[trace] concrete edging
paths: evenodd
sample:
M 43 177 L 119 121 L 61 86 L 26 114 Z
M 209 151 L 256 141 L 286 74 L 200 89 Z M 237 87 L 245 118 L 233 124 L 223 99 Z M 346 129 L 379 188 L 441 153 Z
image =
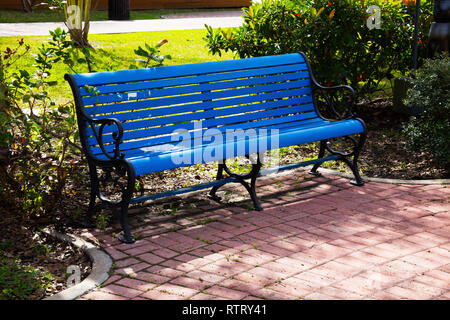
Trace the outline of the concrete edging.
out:
M 446 185 L 450 184 L 450 179 L 433 179 L 413 180 L 397 179 L 381 178 L 369 177 L 362 175 L 364 181 L 384 183 L 391 184 L 398 184 L 421 185 Z M 278 172 L 271 173 L 265 176 L 261 176 L 260 179 L 268 178 L 272 178 L 277 176 L 281 177 L 285 175 L 288 175 L 295 171 L 307 171 L 311 170 L 313 166 L 306 166 Z M 354 178 L 353 174 L 338 171 L 324 168 L 320 167 L 317 172 L 327 174 L 340 176 L 346 178 L 352 179 Z
M 80 248 L 88 255 L 92 262 L 92 267 L 90 275 L 79 283 L 52 296 L 48 297 L 42 300 L 73 300 L 90 290 L 95 288 L 101 284 L 109 278 L 109 272 L 112 266 L 112 258 L 93 244 L 73 235 L 68 235 L 62 234 L 54 230 L 45 229 L 44 232 L 60 240 L 68 242 Z
M 412 180 L 398 179 L 378 178 L 362 176 L 363 180 L 373 182 L 377 182 L 391 184 L 399 184 L 422 185 L 445 185 L 450 184 L 450 179 L 434 179 Z M 328 174 L 341 176 L 347 178 L 353 178 L 352 174 L 341 172 L 324 168 L 319 168 L 318 171 Z

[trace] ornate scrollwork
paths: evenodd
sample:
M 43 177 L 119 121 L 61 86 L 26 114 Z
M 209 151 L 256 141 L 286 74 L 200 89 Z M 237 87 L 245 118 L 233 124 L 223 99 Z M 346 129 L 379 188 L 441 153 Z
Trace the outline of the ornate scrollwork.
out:
M 128 243 L 134 242 L 128 223 L 128 218 L 127 214 L 128 208 L 135 186 L 135 174 L 133 168 L 130 163 L 125 160 L 112 160 L 106 164 L 103 162 L 98 167 L 90 162 L 91 184 L 91 198 L 86 220 L 89 222 L 93 212 L 101 208 L 109 208 L 120 221 L 124 235 L 120 237 L 121 241 Z M 113 199 L 109 194 L 105 195 L 100 189 L 107 191 L 114 196 L 120 194 L 120 199 Z M 95 204 L 96 198 L 100 199 L 100 204 Z M 97 168 L 101 171 L 99 175 Z
M 251 171 L 245 174 L 239 174 L 232 171 L 227 165 L 225 159 L 223 162 L 223 168 L 226 173 L 230 176 L 239 179 L 237 180 L 242 180 L 251 179 L 254 175 L 258 173 L 261 167 L 261 164 L 259 156 L 258 157 L 256 163 L 252 163 L 252 166 Z M 249 156 L 246 156 L 247 159 L 249 159 Z
M 355 155 L 356 150 L 358 150 L 358 146 L 359 144 L 356 140 L 356 139 L 350 136 L 344 136 L 343 139 L 351 142 L 352 145 L 351 150 L 352 151 L 348 152 L 339 151 L 331 147 L 329 142 L 325 144 L 325 146 L 326 150 L 332 154 L 338 155 L 342 157 L 351 157 Z
M 118 191 L 113 193 L 120 193 L 122 196 L 127 190 L 127 181 L 123 179 L 126 175 L 126 168 L 121 165 L 118 165 L 110 167 L 101 167 L 102 171 L 100 176 L 98 178 L 99 184 L 101 185 L 102 189 L 106 189 L 108 186 L 112 186 L 114 190 Z M 99 198 L 104 201 L 110 204 L 117 204 L 121 201 L 116 201 L 111 199 L 107 197 L 99 189 Z
M 223 170 L 231 177 L 236 178 L 237 182 L 241 184 L 245 187 L 252 199 L 255 210 L 261 211 L 262 209 L 261 205 L 257 197 L 255 189 L 256 183 L 256 178 L 258 177 L 262 164 L 260 160 L 259 153 L 258 155 L 256 163 L 252 163 L 252 168 L 249 173 L 243 174 L 239 174 L 231 171 L 231 170 L 226 164 L 226 160 L 222 160 L 224 161 L 218 165 L 218 170 L 216 180 L 220 180 L 223 179 Z M 209 196 L 212 199 L 220 202 L 221 198 L 216 195 L 217 190 L 222 186 L 216 186 L 211 189 Z M 250 184 L 245 180 L 250 179 Z M 248 158 L 250 156 L 245 156 Z
M 353 106 L 355 101 L 355 94 L 353 89 L 349 86 L 344 85 L 340 86 L 326 87 L 316 84 L 315 92 L 320 93 L 319 97 L 324 101 L 329 111 L 333 117 L 337 120 L 341 120 L 348 119 L 356 117 L 355 116 L 352 111 Z M 344 91 L 349 91 L 350 95 L 342 95 L 341 92 Z M 343 106 L 344 111 L 340 112 L 339 111 Z
M 111 160 L 122 159 L 124 158 L 124 154 L 120 153 L 120 149 L 119 147 L 122 142 L 123 132 L 123 128 L 122 123 L 118 120 L 114 118 L 98 119 L 88 118 L 87 120 L 92 130 L 100 148 L 106 157 Z M 112 137 L 114 141 L 115 146 L 113 150 L 113 155 L 110 154 L 105 148 L 103 140 L 103 131 L 105 126 L 115 125 L 117 127 L 117 131 L 112 131 Z M 97 132 L 97 127 L 95 127 L 96 124 L 100 124 Z

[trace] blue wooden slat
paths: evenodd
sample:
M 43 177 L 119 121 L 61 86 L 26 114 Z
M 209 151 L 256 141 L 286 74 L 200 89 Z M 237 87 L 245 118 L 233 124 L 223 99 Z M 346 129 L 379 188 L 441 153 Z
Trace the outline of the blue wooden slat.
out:
M 127 137 L 123 139 L 132 139 L 136 129 L 143 129 L 157 127 L 153 129 L 156 134 L 159 134 L 159 127 L 156 126 L 179 124 L 186 124 L 205 119 L 203 122 L 205 126 L 211 127 L 239 122 L 254 120 L 275 116 L 281 116 L 293 113 L 307 111 L 313 109 L 309 106 L 305 107 L 298 106 L 294 106 L 256 112 L 237 114 L 233 109 L 231 115 L 229 116 L 217 118 L 213 118 L 214 116 L 225 115 L 230 112 L 230 108 L 218 109 L 201 112 L 196 112 L 183 115 L 167 117 L 162 117 L 154 119 L 138 121 L 126 122 L 122 124 L 124 130 Z M 114 125 L 104 128 L 104 133 L 110 133 L 115 131 Z M 242 113 L 247 111 L 243 108 Z
M 123 126 L 125 130 L 136 129 L 153 126 L 174 123 L 170 117 L 161 117 L 153 119 L 125 122 Z M 229 91 L 235 91 L 234 96 L 251 94 L 252 90 L 256 92 L 261 92 L 274 91 L 280 89 L 281 85 L 270 85 L 268 86 L 263 86 L 255 88 L 248 88 L 231 90 Z M 188 121 L 194 119 L 198 119 L 199 115 L 205 112 L 193 112 L 195 113 L 186 114 L 183 120 L 182 118 L 180 121 Z M 298 85 L 298 83 L 293 81 L 288 83 L 283 87 L 287 89 L 296 88 Z M 222 91 L 215 93 L 217 99 L 221 96 L 224 98 L 228 97 L 228 93 Z M 310 91 L 310 88 L 306 88 L 303 93 L 306 94 Z M 179 113 L 175 107 L 172 113 Z M 208 92 L 202 96 L 208 96 L 209 94 Z M 208 102 L 205 102 L 205 107 L 207 106 Z M 151 112 L 150 110 L 149 117 L 150 117 Z M 179 98 L 185 98 L 183 97 L 176 97 Z M 201 97 L 201 94 L 197 95 Z
M 274 125 L 292 122 L 296 122 L 305 120 L 310 119 L 317 118 L 317 114 L 314 112 L 305 112 L 305 113 L 280 117 L 261 120 L 257 122 L 247 122 L 236 124 L 232 124 L 222 127 L 218 127 L 219 130 L 237 130 L 239 129 L 244 130 L 252 128 L 263 128 Z M 136 146 L 140 144 L 140 141 L 132 141 L 124 142 L 121 146 L 124 150 L 129 149 Z M 182 129 L 190 130 L 194 129 L 194 125 L 191 123 L 179 128 Z M 102 151 L 97 147 L 92 148 L 94 154 L 100 153 Z M 105 149 L 110 152 L 114 146 L 109 144 Z M 147 137 L 144 130 L 142 137 Z M 166 133 L 172 133 L 175 131 L 171 130 Z M 135 134 L 136 138 L 140 135 Z
M 268 109 L 284 107 L 291 105 L 296 105 L 303 104 L 301 107 L 303 111 L 307 111 L 315 109 L 312 103 L 312 96 L 302 96 L 304 97 L 299 97 L 283 99 L 279 100 L 259 102 L 245 105 L 235 106 L 228 106 L 228 107 L 219 109 L 217 116 L 222 115 L 240 114 L 244 112 L 249 112 L 260 111 Z M 104 142 L 106 143 L 112 141 L 112 137 L 107 133 L 115 130 L 112 128 L 104 133 Z M 121 121 L 121 114 L 116 114 L 114 117 L 120 121 Z M 178 118 L 182 120 L 186 120 L 185 115 L 179 115 Z M 202 114 L 206 119 L 208 114 L 204 113 L 197 112 L 194 114 Z M 168 117 L 174 119 L 173 115 Z M 91 128 L 88 132 L 92 133 Z M 91 140 L 95 142 L 97 140 Z M 148 110 L 147 113 L 148 116 Z
M 307 103 L 312 101 L 312 97 L 310 95 L 300 96 L 301 95 L 310 93 L 310 90 L 304 89 L 295 89 L 286 91 L 270 93 L 266 94 L 266 93 L 257 95 L 213 101 L 208 103 L 207 104 L 207 108 L 204 102 L 200 103 L 178 106 L 174 106 L 181 112 L 204 110 L 215 108 L 227 107 L 231 106 L 244 105 L 240 107 L 245 108 L 249 104 L 264 101 L 269 101 L 286 97 L 294 97 L 299 100 L 295 103 Z M 148 135 L 169 133 L 177 128 L 168 126 L 160 129 L 162 131 L 155 131 L 155 133 L 150 133 Z M 171 113 L 166 109 L 174 107 L 163 108 L 153 109 L 153 112 L 158 115 L 162 115 Z M 92 137 L 93 131 L 89 126 L 87 129 L 87 135 Z M 109 117 L 115 117 L 113 115 Z
M 154 116 L 162 116 L 170 114 L 204 110 L 219 108 L 244 104 L 290 97 L 307 95 L 311 95 L 311 88 L 303 88 L 301 89 L 292 89 L 284 91 L 265 93 L 254 95 L 239 97 L 210 101 L 166 106 L 157 106 L 153 108 L 149 108 L 147 102 L 133 102 L 135 108 L 130 110 L 146 110 Z M 90 116 L 97 118 L 109 118 L 121 113 L 122 112 L 127 112 L 131 107 L 129 103 L 125 103 L 121 104 L 115 104 L 107 106 L 110 110 L 108 112 L 100 106 L 98 111 L 94 112 L 94 108 L 86 108 Z M 101 114 L 98 117 L 97 114 Z
M 311 94 L 311 90 L 310 87 L 304 87 L 309 80 L 300 80 L 298 81 L 293 81 L 282 84 L 274 84 L 263 86 L 236 89 L 214 92 L 193 94 L 185 96 L 167 97 L 135 102 L 128 102 L 99 106 L 90 108 L 86 108 L 87 114 L 92 115 L 119 112 L 125 112 L 131 110 L 149 109 L 157 107 L 170 106 L 178 108 L 176 105 L 203 102 L 207 100 L 228 98 L 230 99 L 234 97 L 245 96 L 250 99 L 252 95 L 291 89 L 298 88 L 302 88 L 302 93 L 298 95 Z M 202 108 L 207 108 L 204 104 Z M 173 113 L 177 113 L 176 108 Z M 286 94 L 290 94 L 287 91 Z
M 269 111 L 265 109 L 276 103 L 258 103 L 260 104 L 249 105 L 244 108 L 243 107 L 239 107 L 216 109 L 207 111 L 184 114 L 173 116 L 161 117 L 147 120 L 127 122 L 122 124 L 125 134 L 140 129 L 144 129 L 177 124 L 184 124 L 205 119 L 204 122 L 211 126 L 222 125 L 235 122 L 238 117 L 246 118 L 246 115 L 250 115 L 255 120 L 260 118 L 274 116 L 271 114 L 284 115 L 299 112 L 311 111 L 314 107 L 310 104 L 302 105 L 293 104 L 293 103 L 284 106 L 280 106 L 275 110 Z M 103 132 L 106 133 L 111 133 L 115 131 L 114 125 L 105 128 Z M 218 124 L 215 122 L 206 122 L 213 118 L 220 119 Z M 290 105 L 296 106 L 289 109 Z M 157 130 L 155 134 L 160 134 Z
M 95 86 L 114 83 L 123 83 L 156 79 L 162 79 L 172 77 L 177 77 L 216 72 L 221 72 L 259 68 L 292 64 L 304 62 L 303 58 L 299 53 L 289 54 L 232 60 L 181 65 L 149 68 L 149 69 L 124 70 L 113 72 L 103 72 L 79 74 L 73 76 L 78 86 L 82 86 L 86 85 Z
M 298 75 L 299 79 L 309 77 L 306 63 L 296 64 L 272 67 L 252 69 L 241 71 L 236 71 L 219 73 L 195 75 L 158 80 L 126 83 L 107 85 L 94 87 L 97 95 L 107 94 L 131 91 L 143 90 L 155 88 L 161 88 L 212 82 L 238 79 L 261 76 L 267 76 L 276 74 L 289 73 L 295 72 Z M 92 96 L 93 94 L 91 88 L 87 91 L 84 87 L 80 87 L 80 92 L 82 96 Z
M 128 102 L 116 104 L 112 104 L 107 106 L 99 106 L 97 110 L 90 110 L 90 115 L 94 114 L 92 111 L 96 114 L 103 113 L 111 107 L 111 109 L 116 109 L 121 108 L 122 111 L 134 110 L 164 106 L 170 106 L 180 104 L 193 103 L 208 100 L 229 98 L 243 96 L 249 96 L 257 94 L 299 88 L 304 88 L 302 94 L 310 94 L 311 90 L 310 87 L 304 87 L 308 85 L 309 80 L 298 80 L 284 83 L 271 84 L 254 87 L 249 87 L 213 92 L 200 93 L 181 96 L 167 97 L 135 102 Z M 176 106 L 173 113 L 178 112 Z
M 133 153 L 144 153 L 139 149 L 148 146 L 160 146 L 169 143 L 173 143 L 173 134 L 160 137 L 154 137 L 137 140 L 132 140 L 124 141 L 120 146 L 121 151 L 127 154 Z M 284 131 L 297 130 L 300 128 L 308 128 L 314 126 L 316 127 L 321 126 L 325 126 L 332 122 L 315 117 L 308 119 L 303 119 L 297 122 L 279 123 L 252 128 L 256 130 L 262 129 L 271 130 L 275 129 Z M 240 129 L 244 130 L 249 128 L 237 128 L 235 125 L 214 128 L 226 135 L 227 130 L 235 130 Z M 102 152 L 100 148 L 96 144 L 93 137 L 92 149 L 94 154 L 101 154 Z M 109 152 L 113 151 L 114 145 L 110 143 L 104 145 Z M 202 137 L 210 137 L 211 134 L 202 133 Z M 202 129 L 205 132 L 209 129 Z M 194 131 L 190 131 L 192 135 Z M 112 139 L 108 141 L 112 143 Z
M 234 88 L 255 85 L 259 85 L 285 81 L 292 80 L 298 80 L 301 78 L 295 73 L 289 73 L 285 74 L 280 74 L 269 76 L 218 82 L 210 83 L 197 84 L 186 86 L 181 86 L 158 89 L 149 89 L 140 91 L 128 92 L 122 92 L 114 94 L 110 94 L 101 96 L 96 96 L 86 97 L 82 99 L 83 103 L 85 106 L 97 104 L 102 104 L 145 99 L 149 99 L 194 93 L 205 91 L 229 89 Z M 305 80 L 305 85 L 309 85 L 309 80 Z
M 248 113 L 238 115 L 234 115 L 226 117 L 217 118 L 213 118 L 202 121 L 202 124 L 208 128 L 223 125 L 246 122 L 251 121 L 256 122 L 262 119 L 272 117 L 284 116 L 288 114 L 301 112 L 303 110 L 298 106 L 292 106 L 279 109 L 273 109 L 268 111 L 264 111 Z M 125 133 L 127 137 L 123 139 L 134 139 L 136 135 L 135 136 L 135 131 L 129 131 Z M 204 119 L 205 113 L 199 113 L 198 119 L 193 119 L 196 120 Z M 132 125 L 134 123 L 125 123 L 124 126 L 131 125 L 125 129 L 133 128 Z M 216 113 L 218 111 L 213 109 L 212 113 Z M 256 126 L 259 124 L 255 123 L 252 125 Z M 310 110 L 312 108 L 307 108 Z M 279 120 L 282 121 L 282 119 Z
M 268 111 L 262 111 L 231 116 L 224 118 L 212 118 L 202 121 L 201 125 L 205 128 L 209 128 L 218 126 L 222 126 L 238 122 L 251 121 L 257 120 L 268 117 L 284 115 L 302 112 L 311 112 L 313 109 L 311 104 L 306 104 L 304 105 L 300 105 L 288 106 Z M 156 128 L 154 129 L 147 129 L 125 132 L 122 141 L 132 140 L 137 138 L 141 138 L 151 136 L 150 133 L 156 133 L 153 135 L 162 135 L 161 131 Z M 176 125 L 177 130 L 191 130 L 196 127 L 194 122 Z M 112 135 L 103 135 L 103 143 L 109 143 L 114 141 Z M 98 143 L 95 137 L 89 137 L 89 143 L 94 146 Z M 226 114 L 227 109 L 221 109 L 222 113 Z M 213 113 L 217 113 L 218 111 L 214 109 Z M 253 123 L 254 127 L 258 125 L 257 123 Z M 173 130 L 168 133 L 171 133 L 175 130 Z M 212 120 L 218 120 L 215 122 Z M 111 130 L 113 133 L 114 129 Z
M 120 148 L 121 152 L 124 152 L 127 157 L 142 155 L 146 153 L 145 148 L 154 146 L 164 148 L 165 144 L 174 144 L 173 135 L 168 136 L 139 140 L 132 140 L 121 144 Z M 331 122 L 323 120 L 324 119 L 314 117 L 313 118 L 301 120 L 296 122 L 280 123 L 254 128 L 255 130 L 264 129 L 270 134 L 270 130 L 276 129 L 281 132 L 285 132 L 295 130 L 299 130 L 299 128 L 305 129 L 313 127 L 323 127 L 331 124 Z M 204 129 L 200 139 L 211 141 L 212 137 L 217 134 L 212 134 L 205 129 Z M 233 127 L 229 126 L 215 128 L 220 131 L 222 135 L 226 135 L 227 130 L 233 130 Z M 99 147 L 92 148 L 94 154 L 101 154 L 102 152 Z M 112 152 L 114 145 L 107 145 L 106 149 L 108 152 Z M 193 132 L 191 132 L 192 139 L 194 139 Z M 240 128 L 243 130 L 249 128 Z
M 149 135 L 169 133 L 172 132 L 169 130 L 174 130 L 178 128 L 177 126 L 172 126 L 168 125 L 162 128 L 150 129 L 145 129 L 149 131 Z M 253 96 L 245 97 L 233 100 L 233 102 L 236 102 L 240 104 L 252 103 L 256 100 L 261 99 L 261 95 L 255 95 Z M 298 99 L 298 103 L 306 103 L 312 101 L 312 98 L 309 94 L 304 96 L 296 97 Z M 220 101 L 215 101 L 208 103 L 212 107 L 217 107 L 218 105 L 223 106 L 228 106 L 227 100 L 222 100 Z M 297 89 L 296 94 L 300 95 L 309 91 L 305 89 Z M 105 127 L 104 131 L 105 133 L 112 132 L 116 129 L 112 128 Z M 91 128 L 87 128 L 87 135 L 90 136 L 94 134 Z M 205 106 L 203 103 L 199 105 L 204 108 Z M 282 97 L 282 92 L 277 95 Z M 245 105 L 241 107 L 245 110 Z M 276 96 L 275 94 L 270 97 Z M 209 110 L 209 108 L 205 110 Z M 197 113 L 199 112 L 192 112 Z M 194 110 L 192 111 L 198 111 Z

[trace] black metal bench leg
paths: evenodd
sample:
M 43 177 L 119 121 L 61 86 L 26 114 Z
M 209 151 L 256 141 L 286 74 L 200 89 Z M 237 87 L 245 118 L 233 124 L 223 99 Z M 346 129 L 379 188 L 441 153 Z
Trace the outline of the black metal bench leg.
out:
M 256 193 L 256 180 L 259 174 L 262 164 L 260 161 L 259 153 L 258 155 L 257 162 L 256 164 L 252 164 L 252 169 L 250 173 L 248 175 L 242 176 L 237 175 L 238 179 L 239 182 L 245 187 L 249 194 L 252 200 L 254 208 L 254 210 L 261 211 L 263 210 L 259 200 Z M 250 178 L 250 184 L 246 181 L 244 180 L 247 179 Z
M 364 185 L 364 181 L 360 175 L 358 165 L 358 159 L 361 151 L 366 139 L 367 134 L 364 132 L 360 134 L 360 138 L 359 141 L 355 147 L 353 154 L 353 158 L 351 162 L 348 158 L 342 158 L 342 159 L 350 168 L 355 178 L 349 182 L 353 185 L 360 186 Z
M 352 171 L 353 175 L 354 175 L 355 179 L 350 180 L 350 183 L 353 185 L 360 186 L 364 185 L 364 182 L 359 173 L 358 165 L 357 165 L 356 161 L 351 161 L 345 158 L 342 158 L 342 162 L 343 161 L 349 166 Z
M 326 148 L 327 140 L 321 140 L 320 143 L 320 147 L 318 157 L 318 159 L 323 158 L 325 154 Z M 320 172 L 317 172 L 317 170 L 321 165 L 323 163 L 316 163 L 310 171 L 309 174 L 318 176 L 319 174 L 320 176 Z
M 216 195 L 217 190 L 222 186 L 214 186 L 211 190 L 208 196 L 211 199 L 215 201 L 220 202 L 222 198 Z M 218 170 L 216 178 L 216 180 L 221 180 L 223 177 L 224 164 L 223 163 L 219 163 L 218 166 Z
M 135 241 L 131 233 L 128 220 L 128 209 L 130 202 L 132 198 L 135 187 L 136 176 L 135 175 L 134 169 L 131 164 L 125 163 L 127 164 L 123 164 L 122 163 L 123 167 L 119 169 L 123 169 L 122 175 L 126 174 L 127 178 L 127 184 L 123 191 L 122 200 L 119 205 L 121 210 L 120 213 L 120 222 L 123 232 L 123 236 L 120 236 L 119 239 L 121 242 L 128 243 L 134 243 Z
M 120 223 L 123 231 L 123 236 L 119 236 L 119 240 L 124 243 L 133 243 L 136 241 L 135 240 L 131 233 L 128 220 L 128 203 L 125 203 L 121 205 L 120 219 Z
M 256 179 L 259 173 L 261 166 L 262 165 L 258 163 L 258 164 L 252 166 L 257 166 L 256 172 L 254 174 L 251 179 L 250 188 L 249 193 L 253 202 L 254 206 L 254 209 L 258 211 L 262 211 L 262 207 L 258 198 L 256 194 Z
M 96 201 L 98 189 L 98 187 L 91 186 L 90 199 L 89 206 L 84 218 L 82 222 L 82 225 L 87 228 L 91 228 L 95 226 L 95 225 L 92 221 L 92 217 L 96 210 Z

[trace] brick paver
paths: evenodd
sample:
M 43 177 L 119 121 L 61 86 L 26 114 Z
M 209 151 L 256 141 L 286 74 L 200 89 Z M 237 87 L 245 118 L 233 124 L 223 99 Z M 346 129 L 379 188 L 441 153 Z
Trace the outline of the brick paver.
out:
M 99 288 L 85 294 L 79 299 L 213 299 L 412 299 L 450 299 L 450 185 L 400 185 L 369 182 L 363 187 L 351 186 L 345 178 L 329 175 L 313 177 L 298 169 L 291 174 L 261 179 L 257 184 L 264 211 L 248 211 L 248 201 L 219 204 L 206 200 L 205 192 L 193 194 L 183 200 L 174 215 L 163 218 L 152 213 L 143 206 L 130 217 L 132 228 L 140 237 L 133 245 L 122 244 L 111 235 L 120 230 L 117 225 L 111 226 L 112 230 L 84 232 L 98 239 L 104 249 L 114 260 L 115 267 L 109 279 Z M 198 206 L 182 205 L 188 199 L 190 204 L 198 202 Z M 233 186 L 233 192 L 240 192 L 242 188 Z M 148 206 L 158 206 L 165 202 L 159 201 Z

